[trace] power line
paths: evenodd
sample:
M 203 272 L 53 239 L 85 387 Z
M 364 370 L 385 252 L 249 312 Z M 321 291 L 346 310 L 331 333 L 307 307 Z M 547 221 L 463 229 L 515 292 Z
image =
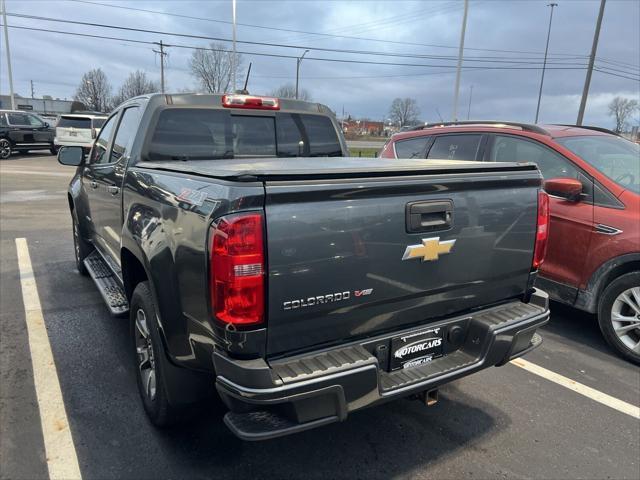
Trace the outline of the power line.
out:
M 10 28 L 44 32 L 66 35 L 86 37 L 100 39 L 104 39 L 150 45 L 160 45 L 156 42 L 139 40 L 117 37 L 71 32 L 49 29 L 13 25 L 9 25 Z M 312 57 L 304 57 L 308 60 L 355 64 L 376 65 L 399 66 L 433 68 L 451 68 L 451 65 L 440 65 L 413 63 L 381 62 L 361 60 Z M 493 66 L 463 65 L 462 69 L 475 70 L 538 70 L 542 67 L 530 66 L 538 64 L 535 62 L 519 62 L 518 64 L 506 66 Z M 262 52 L 238 51 L 238 54 L 267 57 L 295 59 L 298 56 L 293 55 L 266 53 Z M 162 44 L 166 47 L 222 52 L 228 52 L 230 50 L 179 44 Z M 566 66 L 547 67 L 547 69 L 564 70 L 584 70 L 586 65 L 578 66 L 573 66 L 581 64 L 570 64 Z
M 596 67 L 594 67 L 594 70 L 599 72 L 602 73 L 617 77 L 623 78 L 636 81 L 636 82 L 640 81 L 640 78 L 636 77 L 636 78 L 618 74 L 609 72 Z
M 457 49 L 458 46 L 412 42 L 345 35 L 322 32 L 314 32 L 253 24 L 243 23 L 238 22 L 237 25 L 246 27 L 291 33 L 296 33 L 328 37 L 394 44 L 449 49 Z M 84 0 L 66 0 L 74 2 L 133 11 L 158 14 L 180 18 L 231 25 L 231 21 L 222 20 L 205 17 L 197 17 L 169 12 L 118 5 L 107 4 Z M 543 52 L 517 50 L 465 47 L 465 50 L 481 51 L 501 53 L 510 53 L 542 55 Z M 589 56 L 585 55 L 566 53 L 556 53 L 552 56 L 566 56 L 586 58 Z M 405 12 L 397 17 L 406 17 L 409 15 Z
M 231 42 L 231 40 L 223 37 L 212 37 L 199 35 L 170 32 L 106 24 L 68 20 L 22 14 L 7 13 L 8 15 L 20 18 L 86 26 L 154 34 L 159 35 L 173 36 L 196 39 L 225 42 Z M 280 48 L 290 48 L 298 50 L 302 50 L 306 49 L 324 52 L 378 56 L 389 57 L 410 58 L 448 60 L 453 61 L 456 57 L 410 54 L 373 51 L 329 48 L 317 47 L 283 44 L 241 40 L 238 40 L 237 43 L 252 45 L 273 47 Z M 496 60 L 469 58 L 468 61 L 476 62 L 499 63 L 522 63 L 518 60 L 506 60 L 502 59 Z M 568 65 L 579 66 L 583 63 L 562 63 L 562 65 Z M 529 62 L 533 65 L 541 62 Z

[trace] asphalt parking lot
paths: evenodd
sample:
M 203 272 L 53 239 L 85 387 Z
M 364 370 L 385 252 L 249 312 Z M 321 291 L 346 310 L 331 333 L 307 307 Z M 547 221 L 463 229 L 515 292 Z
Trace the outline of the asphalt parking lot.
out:
M 197 422 L 167 431 L 156 431 L 147 420 L 138 398 L 130 349 L 127 320 L 111 318 L 91 280 L 80 276 L 75 270 L 70 220 L 65 192 L 73 169 L 58 165 L 54 157 L 37 153 L 0 162 L 0 390 L 0 478 L 27 479 L 49 478 L 40 415 L 47 401 L 37 399 L 25 320 L 15 238 L 26 239 L 79 468 L 84 479 L 137 478 L 489 478 L 640 478 L 640 419 L 513 365 L 487 370 L 441 388 L 439 404 L 429 407 L 403 400 L 353 414 L 346 422 L 267 442 L 249 444 L 236 439 L 221 422 L 221 415 L 203 411 Z M 620 359 L 605 345 L 594 317 L 554 304 L 550 323 L 543 330 L 544 344 L 526 357 L 528 361 L 635 407 L 640 405 L 640 369 Z

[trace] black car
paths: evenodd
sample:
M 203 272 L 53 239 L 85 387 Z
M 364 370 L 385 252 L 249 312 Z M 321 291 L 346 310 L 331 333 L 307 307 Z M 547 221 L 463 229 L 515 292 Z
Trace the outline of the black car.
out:
M 0 110 L 0 158 L 3 159 L 9 158 L 12 152 L 16 151 L 20 153 L 25 153 L 30 150 L 50 150 L 52 154 L 56 154 L 57 150 L 54 145 L 55 130 L 46 122 L 34 114 L 28 112 L 8 110 Z

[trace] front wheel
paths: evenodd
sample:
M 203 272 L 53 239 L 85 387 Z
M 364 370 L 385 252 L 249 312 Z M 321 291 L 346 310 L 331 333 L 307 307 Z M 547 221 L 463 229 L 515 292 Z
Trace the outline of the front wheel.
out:
M 5 139 L 0 139 L 0 159 L 6 159 L 10 157 L 12 152 L 11 144 L 9 140 Z
M 621 356 L 634 363 L 640 364 L 640 272 L 633 272 L 621 276 L 614 280 L 605 290 L 599 302 L 598 319 L 601 330 L 606 340 Z

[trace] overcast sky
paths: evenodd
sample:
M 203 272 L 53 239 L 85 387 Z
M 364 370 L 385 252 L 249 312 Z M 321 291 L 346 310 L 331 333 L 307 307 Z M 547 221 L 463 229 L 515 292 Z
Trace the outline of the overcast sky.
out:
M 238 43 L 238 51 L 296 56 L 311 49 L 301 66 L 301 86 L 310 92 L 313 99 L 352 116 L 383 120 L 394 97 L 411 97 L 417 99 L 423 120 L 450 119 L 452 111 L 456 59 L 463 12 L 463 1 L 265 1 L 237 0 L 237 19 L 239 23 L 340 36 L 318 35 L 238 25 L 237 40 L 293 45 L 300 48 L 273 47 Z M 473 89 L 471 117 L 530 122 L 534 119 L 550 9 L 548 0 L 470 0 L 464 66 L 475 67 L 462 70 L 459 118 L 466 118 L 471 85 Z M 159 60 L 152 50 L 153 46 L 9 28 L 15 92 L 30 97 L 30 80 L 34 81 L 35 95 L 72 98 L 82 73 L 93 68 L 103 68 L 115 90 L 132 70 L 143 69 L 154 79 L 159 80 Z M 209 1 L 17 0 L 6 0 L 7 12 L 210 37 L 231 38 L 231 0 Z M 555 8 L 540 117 L 541 123 L 575 123 L 600 1 L 554 0 L 560 5 Z M 607 104 L 617 95 L 640 100 L 640 0 L 607 0 L 595 67 L 608 70 L 609 74 L 594 72 L 584 122 L 611 127 L 613 123 L 607 112 Z M 11 25 L 193 46 L 207 46 L 208 40 L 101 28 L 9 16 L 7 24 Z M 282 84 L 295 82 L 296 59 L 244 54 L 245 65 L 253 61 L 249 90 L 262 95 Z M 192 50 L 170 47 L 166 77 L 168 91 L 180 91 L 197 85 L 188 70 L 188 60 Z M 442 56 L 446 58 L 418 58 L 321 51 L 317 48 L 418 55 Z M 2 36 L 0 91 L 9 93 L 4 40 Z M 314 60 L 322 58 L 430 66 L 360 64 Z M 158 11 L 166 14 L 130 10 L 116 6 Z M 198 17 L 193 19 L 168 14 Z M 507 66 L 510 70 L 494 69 Z

